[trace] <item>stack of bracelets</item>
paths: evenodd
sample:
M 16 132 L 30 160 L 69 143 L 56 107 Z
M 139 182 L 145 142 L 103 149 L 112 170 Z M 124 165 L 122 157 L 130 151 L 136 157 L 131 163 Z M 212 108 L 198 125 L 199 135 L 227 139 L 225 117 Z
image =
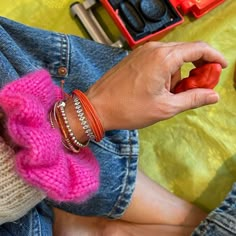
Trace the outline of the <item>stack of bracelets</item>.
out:
M 65 112 L 66 102 L 64 100 L 56 102 L 52 110 L 49 115 L 51 126 L 55 128 L 53 121 L 55 121 L 62 135 L 63 139 L 62 141 L 64 146 L 69 150 L 73 152 L 78 153 L 80 149 L 87 146 L 91 139 L 97 142 L 101 141 L 104 135 L 104 130 L 99 118 L 94 108 L 90 102 L 85 94 L 79 90 L 74 90 L 71 97 L 72 97 L 75 110 L 79 121 L 88 139 L 86 143 L 82 143 L 78 140 L 74 134 L 73 130 L 72 130 Z

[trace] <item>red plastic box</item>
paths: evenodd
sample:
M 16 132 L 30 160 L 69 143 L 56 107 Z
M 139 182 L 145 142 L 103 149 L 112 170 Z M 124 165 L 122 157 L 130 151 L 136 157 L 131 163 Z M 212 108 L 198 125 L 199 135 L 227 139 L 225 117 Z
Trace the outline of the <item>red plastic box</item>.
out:
M 100 0 L 100 1 L 112 18 L 121 32 L 130 47 L 134 48 L 148 41 L 153 40 L 157 40 L 161 38 L 172 29 L 177 26 L 181 24 L 184 20 L 183 15 L 190 13 L 192 13 L 196 19 L 201 17 L 214 8 L 226 0 Z

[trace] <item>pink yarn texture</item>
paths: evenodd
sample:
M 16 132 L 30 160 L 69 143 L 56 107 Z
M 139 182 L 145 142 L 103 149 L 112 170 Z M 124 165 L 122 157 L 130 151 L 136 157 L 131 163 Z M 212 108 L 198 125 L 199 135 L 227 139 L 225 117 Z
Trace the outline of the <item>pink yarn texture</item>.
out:
M 7 126 L 9 134 L 13 140 L 20 148 L 15 157 L 16 165 L 16 169 L 19 175 L 28 183 L 44 191 L 48 197 L 56 201 L 80 202 L 85 200 L 93 194 L 98 189 L 99 183 L 99 166 L 96 159 L 88 148 L 81 149 L 80 153 L 76 154 L 70 152 L 63 147 L 61 140 L 61 135 L 58 130 L 52 129 L 48 118 L 48 114 L 56 101 L 62 98 L 62 91 L 58 86 L 54 85 L 50 76 L 46 70 L 41 70 L 29 74 L 17 80 L 6 85 L 0 92 L 0 105 L 5 113 L 7 118 Z

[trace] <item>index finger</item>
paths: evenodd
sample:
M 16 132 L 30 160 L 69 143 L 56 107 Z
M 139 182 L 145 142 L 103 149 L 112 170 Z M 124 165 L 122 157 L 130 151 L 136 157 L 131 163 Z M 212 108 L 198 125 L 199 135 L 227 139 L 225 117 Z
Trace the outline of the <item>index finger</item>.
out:
M 223 55 L 218 51 L 206 43 L 204 42 L 191 42 L 189 43 L 181 44 L 176 47 L 175 52 L 178 56 L 181 61 L 180 60 L 181 65 L 182 65 L 187 62 L 192 62 L 195 66 L 199 66 L 203 64 L 212 62 L 217 63 L 219 63 L 222 67 L 223 68 L 227 67 L 227 62 Z

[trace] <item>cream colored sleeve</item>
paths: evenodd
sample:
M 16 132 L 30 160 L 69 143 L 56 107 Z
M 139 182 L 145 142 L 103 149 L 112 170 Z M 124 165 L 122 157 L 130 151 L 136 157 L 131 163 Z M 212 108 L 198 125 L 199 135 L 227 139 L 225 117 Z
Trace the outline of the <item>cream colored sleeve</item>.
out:
M 14 167 L 14 156 L 15 156 L 14 152 L 4 141 L 0 136 L 0 225 L 4 223 L 14 221 L 20 218 L 24 215 L 41 201 L 45 198 L 45 194 L 34 188 L 25 183 L 17 174 Z

